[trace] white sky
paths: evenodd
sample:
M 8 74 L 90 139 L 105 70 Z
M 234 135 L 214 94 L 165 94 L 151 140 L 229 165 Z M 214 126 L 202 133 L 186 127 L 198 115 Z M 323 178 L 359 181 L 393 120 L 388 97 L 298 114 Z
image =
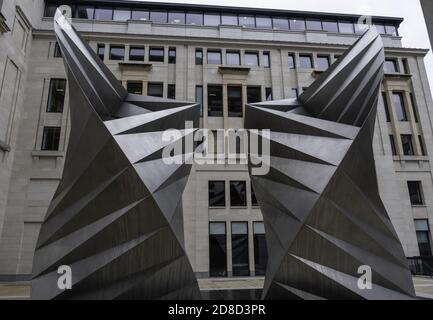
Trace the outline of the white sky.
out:
M 264 8 L 292 10 L 325 12 L 383 16 L 401 17 L 405 19 L 399 30 L 400 34 L 403 38 L 403 46 L 411 48 L 416 48 L 431 49 L 427 31 L 425 24 L 422 9 L 419 0 L 265 0 L 177 0 L 173 1 L 169 0 L 158 0 L 154 2 L 167 2 L 234 6 Z M 427 70 L 432 90 L 433 88 L 433 54 L 430 52 L 425 60 Z M 146 1 L 152 2 L 151 0 Z

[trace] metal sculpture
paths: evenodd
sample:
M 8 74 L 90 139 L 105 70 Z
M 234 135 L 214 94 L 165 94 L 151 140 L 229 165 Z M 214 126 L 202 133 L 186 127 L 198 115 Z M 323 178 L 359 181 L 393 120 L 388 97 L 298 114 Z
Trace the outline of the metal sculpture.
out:
M 383 76 L 384 54 L 383 44 L 380 36 L 374 29 L 370 29 L 333 65 L 322 75 L 297 99 L 257 103 L 246 107 L 245 128 L 250 129 L 270 129 L 270 172 L 264 176 L 252 176 L 254 190 L 264 216 L 269 258 L 263 297 L 267 299 L 408 299 L 415 296 L 413 284 L 402 247 L 379 195 L 372 146 L 378 96 Z M 250 152 L 250 171 L 257 162 L 254 154 Z M 259 132 L 251 131 L 249 135 L 255 135 L 267 139 Z M 371 269 L 371 284 L 368 276 Z
M 185 121 L 193 121 L 194 128 L 199 128 L 199 105 L 172 100 L 128 94 L 85 41 L 81 39 L 68 20 L 61 12 L 57 11 L 54 24 L 56 36 L 63 55 L 69 82 L 71 119 L 71 131 L 63 177 L 50 206 L 38 240 L 33 266 L 32 299 L 200 299 L 200 293 L 196 278 L 184 249 L 183 229 L 182 196 L 191 168 L 187 162 L 194 154 L 183 154 L 181 164 L 164 164 L 162 149 L 172 144 L 185 144 L 185 139 L 194 134 L 194 129 L 185 129 Z M 70 267 L 72 271 L 72 290 L 58 288 L 58 268 L 63 265 Z M 162 137 L 164 129 L 183 129 L 181 138 L 165 143 Z

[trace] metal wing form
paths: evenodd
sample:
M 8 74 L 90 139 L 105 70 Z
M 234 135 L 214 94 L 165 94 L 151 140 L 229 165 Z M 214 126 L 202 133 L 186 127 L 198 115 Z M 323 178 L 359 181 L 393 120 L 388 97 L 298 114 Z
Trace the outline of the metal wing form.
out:
M 71 129 L 63 177 L 50 206 L 38 240 L 33 266 L 32 299 L 200 299 L 200 293 L 196 278 L 184 249 L 182 201 L 182 196 L 191 168 L 192 151 L 181 155 L 180 160 L 170 165 L 164 162 L 163 148 L 181 144 L 182 148 L 199 125 L 199 105 L 186 102 L 128 94 L 118 81 L 87 44 L 79 36 L 65 16 L 58 11 L 55 18 L 55 32 L 64 58 L 70 90 Z M 56 286 L 59 276 L 57 270 L 62 264 L 72 268 L 72 289 L 63 291 Z M 181 134 L 177 139 L 166 142 L 162 133 L 167 129 L 179 129 Z M 192 121 L 192 129 L 185 128 L 185 121 Z
M 271 129 L 270 138 L 252 130 L 249 135 L 260 135 L 270 143 L 270 171 L 264 176 L 252 176 L 253 186 L 264 217 L 269 256 L 268 266 L 263 297 L 267 299 L 409 299 L 415 296 L 413 284 L 402 247 L 379 195 L 372 145 L 373 133 L 377 110 L 377 103 L 381 82 L 383 77 L 384 51 L 380 35 L 373 28 L 368 31 L 324 74 L 313 83 L 298 99 L 277 101 L 248 105 L 246 109 L 245 129 Z M 372 288 L 368 289 L 358 285 L 364 266 L 372 269 Z M 250 159 L 258 156 L 250 152 Z

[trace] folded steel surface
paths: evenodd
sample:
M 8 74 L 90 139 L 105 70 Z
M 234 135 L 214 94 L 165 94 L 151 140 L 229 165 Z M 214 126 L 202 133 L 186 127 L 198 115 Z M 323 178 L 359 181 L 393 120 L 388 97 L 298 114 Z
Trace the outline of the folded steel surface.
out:
M 379 195 L 372 146 L 373 135 L 377 109 L 377 101 L 383 76 L 384 52 L 382 39 L 373 28 L 368 31 L 324 74 L 313 83 L 298 99 L 259 103 L 246 106 L 245 128 L 250 129 L 270 129 L 270 172 L 264 176 L 252 176 L 253 186 L 264 217 L 269 255 L 269 259 L 263 296 L 267 299 L 409 299 L 415 297 L 414 288 L 402 247 Z M 358 268 L 364 265 L 372 268 L 372 288 L 363 290 L 358 285 Z M 251 135 L 260 133 L 251 131 Z
M 55 32 L 63 55 L 69 82 L 71 118 L 71 131 L 63 177 L 50 206 L 38 240 L 33 266 L 32 299 L 199 299 L 200 295 L 198 284 L 184 249 L 183 228 L 182 195 L 192 166 L 184 162 L 193 155 L 185 153 L 182 164 L 166 165 L 162 159 L 162 150 L 165 146 L 177 143 L 185 144 L 185 138 L 193 134 L 195 129 L 185 130 L 185 121 L 193 121 L 195 128 L 199 126 L 199 105 L 179 101 L 128 94 L 88 45 L 77 33 L 65 17 L 58 11 L 55 18 Z M 72 267 L 72 290 L 61 291 L 57 285 L 57 270 L 62 264 Z M 163 142 L 162 131 L 172 128 L 183 129 L 181 138 L 173 142 Z

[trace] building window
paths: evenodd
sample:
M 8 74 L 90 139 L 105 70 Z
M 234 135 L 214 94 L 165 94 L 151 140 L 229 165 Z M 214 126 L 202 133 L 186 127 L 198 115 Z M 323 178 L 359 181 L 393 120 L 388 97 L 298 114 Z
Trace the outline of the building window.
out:
M 237 276 L 244 277 L 250 275 L 249 266 L 249 257 L 248 234 L 248 222 L 232 222 L 232 266 L 233 276 Z
M 226 227 L 226 222 L 211 222 L 209 225 L 209 255 L 210 277 L 227 277 L 227 250 Z
M 131 19 L 131 9 L 116 8 L 118 9 L 114 9 L 113 18 L 113 20 L 118 21 L 126 21 Z
M 306 22 L 306 26 L 307 30 L 322 30 L 322 24 L 320 20 L 316 19 L 307 19 Z
M 170 48 L 168 54 L 169 65 L 170 64 L 176 64 L 176 48 Z
M 170 99 L 176 99 L 176 88 L 175 84 L 170 84 L 168 85 L 167 98 Z
M 161 83 L 148 83 L 148 96 L 158 97 L 162 98 L 163 96 L 163 84 Z
M 387 94 L 386 92 L 382 92 L 382 98 L 384 106 L 385 113 L 387 122 L 391 122 L 390 112 L 389 111 L 389 107 L 388 103 Z
M 78 6 L 77 9 L 76 13 L 76 17 L 80 19 L 93 19 L 94 17 L 94 13 L 95 11 L 93 7 L 87 6 Z
M 277 17 L 273 18 L 273 27 L 274 29 L 289 30 L 289 22 L 287 18 L 280 17 Z
M 418 123 L 419 121 L 418 109 L 415 101 L 414 96 L 411 92 L 409 95 L 410 97 L 413 113 L 415 122 Z
M 203 14 L 198 12 L 188 12 L 186 15 L 186 23 L 190 25 L 203 25 Z
M 113 18 L 113 9 L 111 8 L 97 8 L 95 9 L 94 18 L 96 20 L 112 20 Z
M 411 205 L 416 206 L 420 206 L 424 205 L 421 183 L 420 181 L 409 181 L 407 182 Z
M 351 22 L 343 21 L 339 21 L 338 24 L 339 32 L 344 33 L 354 33 L 354 24 Z
M 254 249 L 255 271 L 255 276 L 262 276 L 266 274 L 266 270 L 268 257 L 266 238 L 265 231 L 265 227 L 263 222 L 254 222 L 253 226 L 254 242 Z
M 247 89 L 247 103 L 254 103 L 261 102 L 262 100 L 261 87 L 259 86 L 248 86 Z
M 98 44 L 97 49 L 97 54 L 101 61 L 104 61 L 105 57 L 105 45 L 103 44 Z
M 186 18 L 185 13 L 180 11 L 176 12 L 171 11 L 171 12 L 168 13 L 168 23 L 173 24 L 185 24 Z
M 130 48 L 130 52 L 129 59 L 132 61 L 144 61 L 145 57 L 145 48 L 143 47 L 132 47 Z
M 397 116 L 398 121 L 408 121 L 406 109 L 402 93 L 393 93 L 393 97 L 395 109 Z
M 330 63 L 329 56 L 326 56 L 321 55 L 317 56 L 317 69 L 320 70 L 324 71 L 328 69 L 330 65 Z
M 246 15 L 241 15 L 243 16 L 239 16 L 239 25 L 246 28 L 254 28 L 256 27 L 255 22 L 255 18 L 254 16 Z
M 55 151 L 59 150 L 60 133 L 61 129 L 60 127 L 44 127 L 43 131 L 43 135 L 42 142 L 41 150 L 46 151 Z
M 164 62 L 164 48 L 150 48 L 149 53 L 149 61 L 154 62 Z
M 259 205 L 258 201 L 257 200 L 253 185 L 251 182 L 251 194 L 252 206 L 254 207 L 258 207 Z
M 388 34 L 394 36 L 398 36 L 397 27 L 394 25 L 386 25 L 385 28 L 386 34 Z
M 221 85 L 209 85 L 208 88 L 208 116 L 211 117 L 222 117 L 223 115 L 223 109 L 222 92 L 223 90 Z
M 409 66 L 408 63 L 408 59 L 404 58 L 403 60 L 402 58 L 403 70 L 405 74 L 410 74 Z
M 227 51 L 226 56 L 226 61 L 227 65 L 240 65 L 240 52 L 238 51 Z
M 66 80 L 64 79 L 51 79 L 50 82 L 49 95 L 47 108 L 47 112 L 56 113 L 62 113 L 63 111 L 65 98 L 66 84 Z
M 300 61 L 300 65 L 301 69 L 313 69 L 312 56 L 310 55 L 300 55 L 299 57 Z
M 272 88 L 266 88 L 265 91 L 266 97 L 266 101 L 272 101 L 273 99 L 273 92 Z
M 209 181 L 209 206 L 210 208 L 217 207 L 224 207 L 226 206 L 225 195 L 225 181 Z M 217 144 L 215 134 L 214 139 L 214 144 Z
M 118 46 L 114 45 L 110 47 L 110 60 L 117 60 L 119 61 L 124 60 L 125 56 L 125 47 L 123 46 Z
M 203 65 L 203 49 L 199 48 L 198 47 L 195 51 L 195 64 L 198 65 Z
M 243 115 L 243 110 L 242 91 L 242 87 L 240 86 L 229 86 L 227 87 L 228 91 L 228 113 L 229 117 L 242 117 Z
M 143 82 L 127 82 L 127 91 L 128 93 L 133 94 L 142 95 L 143 93 Z
M 289 54 L 288 57 L 288 63 L 289 69 L 296 69 L 295 59 L 295 55 L 293 54 Z
M 263 59 L 264 67 L 266 68 L 270 68 L 271 66 L 270 57 L 270 53 L 268 52 L 264 52 L 263 55 Z
M 146 10 L 133 9 L 132 12 L 132 19 L 135 20 L 140 20 L 145 21 L 149 20 L 149 12 L 150 11 Z
M 195 99 L 196 103 L 200 104 L 200 115 L 202 118 L 203 114 L 203 87 L 201 86 L 196 86 Z
M 238 18 L 236 14 L 223 14 L 221 17 L 221 21 L 222 25 L 234 26 L 238 25 Z
M 231 207 L 246 207 L 247 205 L 246 190 L 246 182 L 244 181 L 231 181 L 230 184 L 230 203 Z
M 396 73 L 398 73 L 397 60 L 395 59 L 386 59 L 385 62 L 385 73 L 391 74 Z
M 221 63 L 221 51 L 208 51 L 207 54 L 207 63 L 210 64 L 220 65 Z
M 220 14 L 204 14 L 204 25 L 209 26 L 217 26 L 221 24 L 221 18 Z
M 259 64 L 259 57 L 257 52 L 246 52 L 245 55 L 245 65 L 250 66 L 258 66 Z
M 389 135 L 391 147 L 392 153 L 392 155 L 396 156 L 397 155 L 397 151 L 395 142 L 394 137 L 393 135 Z
M 54 52 L 54 57 L 57 58 L 61 58 L 62 56 L 62 54 L 59 43 L 57 42 L 55 43 Z
M 426 156 L 427 154 L 425 145 L 423 139 L 421 135 L 418 135 L 418 138 L 421 150 L 421 154 L 422 156 Z
M 305 31 L 306 29 L 305 20 L 300 18 L 295 18 L 297 19 L 289 19 L 290 25 L 290 30 L 295 31 Z
M 324 20 L 323 22 L 322 20 L 322 26 L 324 31 L 335 33 L 338 33 L 338 25 L 336 21 L 328 21 Z
M 380 24 L 376 24 L 375 22 L 374 26 L 379 34 L 384 34 L 386 33 L 385 26 Z
M 166 11 L 152 10 L 151 9 L 150 16 L 150 20 L 155 23 L 167 23 L 168 19 L 168 14 Z
M 413 222 L 415 223 L 415 227 L 420 255 L 421 256 L 432 256 L 432 251 L 430 241 L 430 232 L 429 223 L 428 219 L 417 219 Z
M 298 98 L 299 95 L 298 90 L 297 88 L 292 88 L 291 91 L 291 98 Z
M 401 138 L 403 150 L 403 154 L 407 156 L 411 156 L 415 155 L 413 146 L 412 135 L 401 135 Z

